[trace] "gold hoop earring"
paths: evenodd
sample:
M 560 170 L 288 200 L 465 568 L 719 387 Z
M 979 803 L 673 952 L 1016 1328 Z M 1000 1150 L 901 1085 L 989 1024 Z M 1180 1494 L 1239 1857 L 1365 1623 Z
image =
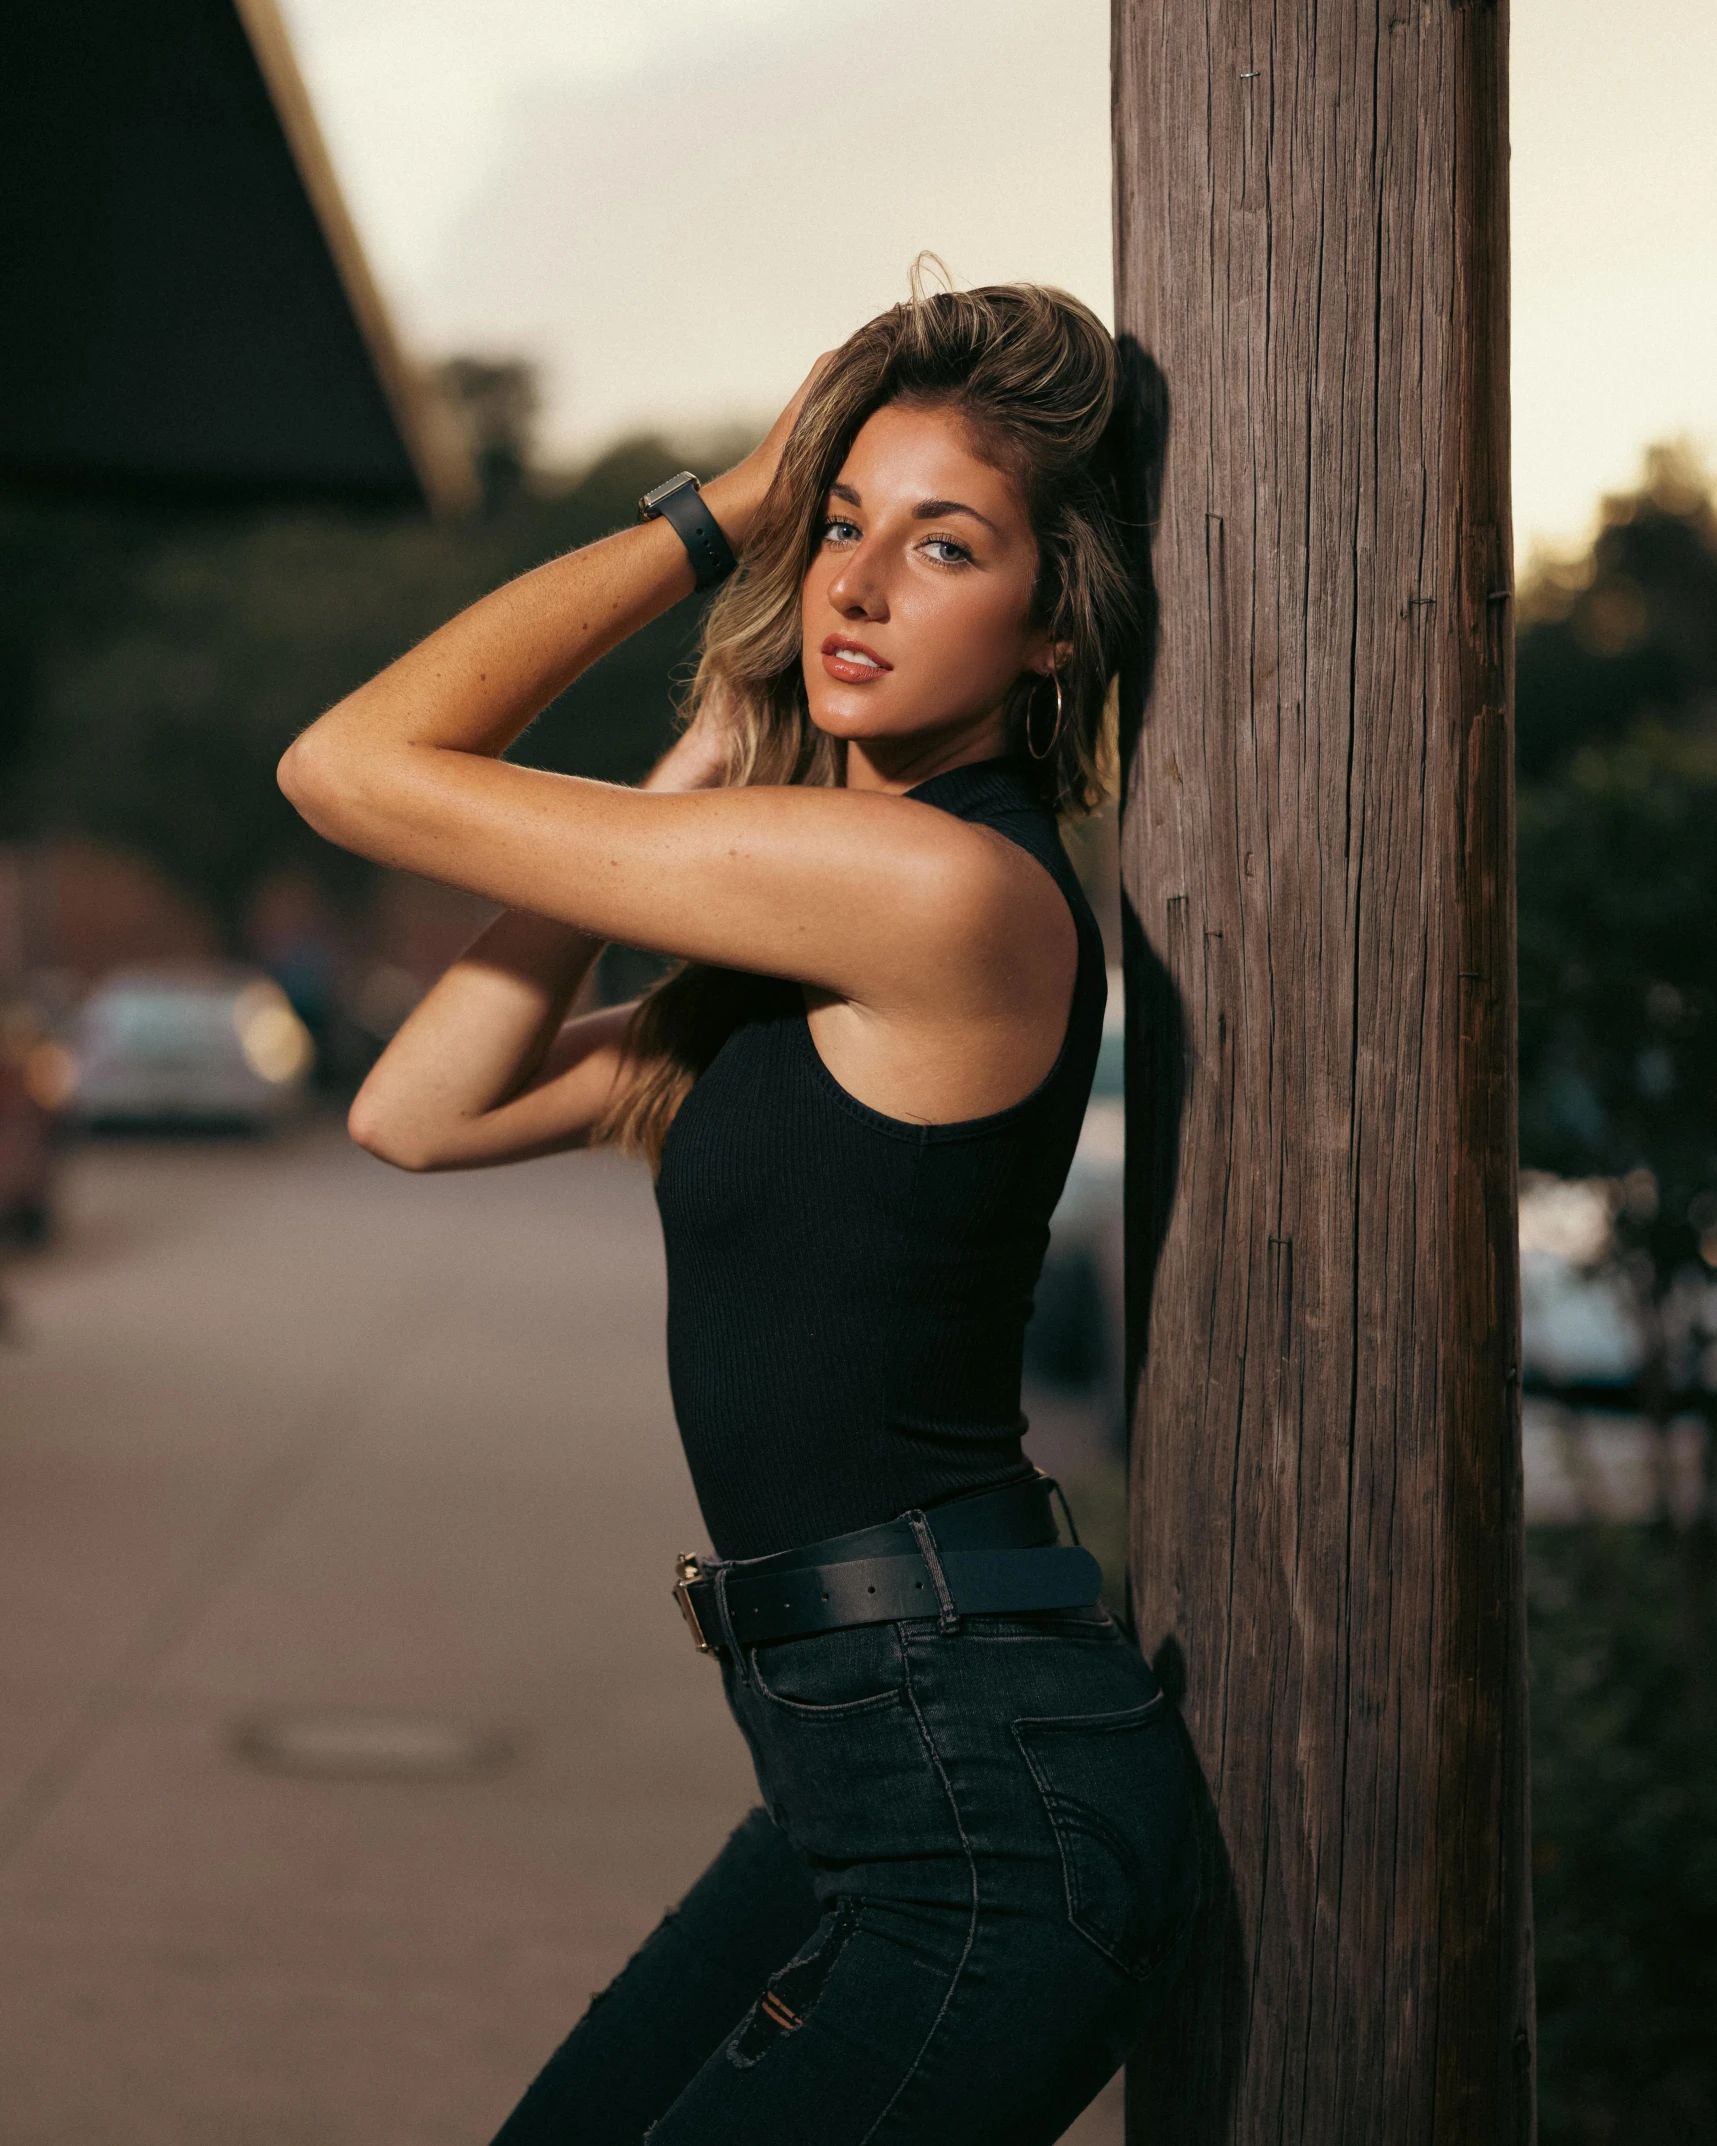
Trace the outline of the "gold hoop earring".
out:
M 1054 751 L 1061 733 L 1063 717 L 1063 695 L 1058 671 L 1052 670 L 1048 675 L 1054 684 L 1056 705 L 1054 726 L 1049 741 L 1040 752 L 1032 741 L 1031 721 L 1035 702 L 1035 689 L 1027 710 L 1025 728 L 1025 741 L 1028 752 L 1033 759 L 1041 761 L 1047 759 Z

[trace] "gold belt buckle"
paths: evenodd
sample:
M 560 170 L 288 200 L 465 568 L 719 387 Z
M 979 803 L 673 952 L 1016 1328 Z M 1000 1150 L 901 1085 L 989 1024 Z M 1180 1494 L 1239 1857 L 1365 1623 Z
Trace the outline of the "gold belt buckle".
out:
M 676 1564 L 677 1578 L 673 1594 L 692 1636 L 698 1652 L 710 1655 L 714 1651 L 703 1631 L 690 1597 L 690 1584 L 703 1576 L 697 1555 L 690 1553 L 681 1553 Z

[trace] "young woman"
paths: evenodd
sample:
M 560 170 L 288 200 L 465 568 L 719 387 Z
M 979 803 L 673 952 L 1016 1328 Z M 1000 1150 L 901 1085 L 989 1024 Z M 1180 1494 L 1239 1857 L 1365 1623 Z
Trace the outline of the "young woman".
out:
M 287 796 L 332 841 L 505 905 L 397 1034 L 352 1107 L 353 1137 L 403 1168 L 471 1168 L 613 1139 L 651 1158 L 668 1249 L 670 1368 L 677 1416 L 715 1555 L 681 1570 L 680 1601 L 751 1746 L 765 1802 L 555 2054 L 500 2134 L 506 2146 L 778 2146 L 1051 2142 L 1112 2074 L 1175 1958 L 1195 1896 L 1187 1771 L 1175 1725 L 1148 1667 L 1098 1604 L 1094 1561 L 1059 1539 L 1046 1481 L 1021 1455 L 1021 1331 L 1093 1075 L 1104 1000 L 1103 950 L 1054 820 L 1094 801 L 1106 694 L 1137 619 L 1119 498 L 1116 352 L 1097 319 L 1065 294 L 1023 285 L 913 298 L 824 358 L 759 450 L 699 492 L 689 477 L 646 497 L 641 524 L 538 569 L 475 605 L 310 727 L 281 763 Z M 627 634 L 732 566 L 744 566 L 710 607 L 688 728 L 638 790 L 536 772 L 498 757 L 550 698 Z M 672 953 L 686 964 L 643 1004 L 566 1017 L 606 940 Z

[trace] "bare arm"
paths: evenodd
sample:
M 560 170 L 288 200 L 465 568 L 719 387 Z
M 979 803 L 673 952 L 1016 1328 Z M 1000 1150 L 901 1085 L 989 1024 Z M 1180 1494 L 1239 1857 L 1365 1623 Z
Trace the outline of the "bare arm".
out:
M 396 1166 L 419 1171 L 479 1167 L 582 1146 L 610 1100 L 624 1060 L 623 1043 L 633 1004 L 603 1009 L 566 1022 L 566 1014 L 603 947 L 600 940 L 571 926 L 512 911 L 494 920 L 430 990 L 397 1032 L 364 1082 L 348 1115 L 353 1140 Z M 715 739 L 692 732 L 682 737 L 647 781 L 646 788 L 700 788 L 719 778 L 722 760 Z
M 365 856 L 486 895 L 507 909 L 404 1024 L 353 1106 L 353 1136 L 390 1159 L 415 1168 L 465 1167 L 582 1143 L 610 1100 L 621 1064 L 622 1015 L 565 1021 L 582 979 L 606 939 L 803 982 L 812 994 L 813 1033 L 838 1077 L 859 1080 L 877 1105 L 948 1119 L 1000 1106 L 1044 1069 L 1061 1032 L 1072 969 L 1072 921 L 1047 875 L 994 832 L 879 789 L 721 788 L 720 740 L 690 732 L 641 791 L 508 765 L 498 757 L 542 707 L 601 654 L 691 590 L 692 572 L 677 534 L 657 521 L 622 532 L 526 575 L 474 605 L 327 713 L 298 739 L 280 764 L 283 789 L 317 831 Z M 712 510 L 742 544 L 797 410 L 792 405 L 758 452 L 705 489 Z M 1021 1006 L 1034 1003 L 1043 1020 L 1021 1024 Z
M 566 1024 L 565 1012 L 600 948 L 596 941 L 543 920 L 509 912 L 496 920 L 439 980 L 392 1039 L 353 1101 L 347 1125 L 354 1140 L 393 1165 L 415 1170 L 473 1167 L 582 1146 L 607 1103 L 619 1068 L 629 1006 L 607 1008 Z
M 677 534 L 660 520 L 623 531 L 525 575 L 471 607 L 328 712 L 293 744 L 280 765 L 284 791 L 317 831 L 367 857 L 486 895 L 504 906 L 610 939 L 732 967 L 790 976 L 883 1011 L 943 1007 L 972 989 L 969 934 L 991 926 L 1013 876 L 978 831 L 930 808 L 873 793 L 782 788 L 723 789 L 684 794 L 633 790 L 506 764 L 497 757 L 537 713 L 590 663 L 691 589 L 692 572 Z M 795 413 L 791 407 L 762 449 L 706 488 L 710 506 L 741 542 Z

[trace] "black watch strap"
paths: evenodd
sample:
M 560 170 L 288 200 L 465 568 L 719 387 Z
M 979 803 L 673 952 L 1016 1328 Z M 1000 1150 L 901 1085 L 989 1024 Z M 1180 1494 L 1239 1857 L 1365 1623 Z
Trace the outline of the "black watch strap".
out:
M 669 522 L 681 539 L 693 564 L 696 587 L 700 592 L 717 586 L 736 570 L 738 561 L 722 530 L 703 498 L 693 473 L 684 471 L 644 495 L 639 504 L 640 520 L 661 517 Z

